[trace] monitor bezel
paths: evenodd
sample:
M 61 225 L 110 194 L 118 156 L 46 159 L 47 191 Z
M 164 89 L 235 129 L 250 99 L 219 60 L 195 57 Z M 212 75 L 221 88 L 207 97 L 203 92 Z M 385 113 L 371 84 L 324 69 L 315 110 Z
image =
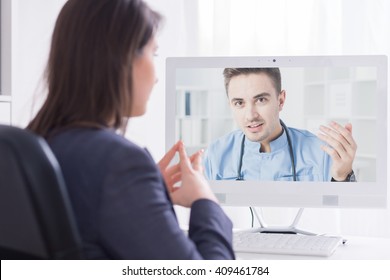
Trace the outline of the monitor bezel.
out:
M 357 67 L 377 67 L 377 108 L 378 112 L 377 125 L 381 133 L 376 138 L 376 145 L 383 148 L 377 150 L 377 159 L 376 182 L 359 182 L 355 183 L 343 182 L 293 182 L 271 181 L 208 181 L 222 205 L 235 206 L 289 207 L 309 207 L 320 208 L 324 207 L 337 208 L 383 208 L 387 207 L 387 109 L 387 55 L 350 55 L 348 56 L 288 56 L 232 57 L 168 57 L 166 63 L 166 151 L 175 143 L 176 91 L 176 69 L 187 68 L 214 68 L 237 67 Z

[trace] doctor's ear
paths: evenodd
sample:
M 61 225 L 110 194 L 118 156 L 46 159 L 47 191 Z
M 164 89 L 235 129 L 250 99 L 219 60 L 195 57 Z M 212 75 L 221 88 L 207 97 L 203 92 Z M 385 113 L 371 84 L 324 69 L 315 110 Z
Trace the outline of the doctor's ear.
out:
M 283 108 L 285 101 L 286 97 L 286 93 L 285 90 L 283 90 L 279 93 L 278 98 L 279 106 L 279 110 L 280 112 Z

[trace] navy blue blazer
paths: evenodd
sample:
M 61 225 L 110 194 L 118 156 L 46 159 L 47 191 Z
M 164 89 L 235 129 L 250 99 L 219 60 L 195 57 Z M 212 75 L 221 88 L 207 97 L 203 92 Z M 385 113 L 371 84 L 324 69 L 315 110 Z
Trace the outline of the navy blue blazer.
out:
M 194 202 L 191 208 L 188 237 L 180 228 L 173 207 L 158 167 L 148 152 L 109 129 L 79 128 L 72 128 L 57 133 L 48 141 L 61 166 L 83 242 L 85 257 L 89 259 L 234 259 L 234 254 L 231 246 L 232 236 L 232 224 L 219 205 L 205 198 Z

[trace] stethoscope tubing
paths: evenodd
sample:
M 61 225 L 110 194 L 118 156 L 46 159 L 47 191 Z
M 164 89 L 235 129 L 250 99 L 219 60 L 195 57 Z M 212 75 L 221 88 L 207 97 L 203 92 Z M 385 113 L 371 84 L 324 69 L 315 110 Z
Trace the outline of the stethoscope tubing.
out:
M 293 181 L 297 181 L 296 170 L 295 160 L 294 153 L 290 136 L 288 128 L 282 120 L 280 120 L 280 123 L 286 133 L 287 140 L 289 148 L 290 162 L 291 162 L 292 170 Z M 243 157 L 245 149 L 245 133 L 242 138 L 241 145 L 239 163 L 237 173 L 237 179 L 235 179 L 241 181 L 244 180 L 244 179 L 241 173 L 242 173 L 242 167 Z

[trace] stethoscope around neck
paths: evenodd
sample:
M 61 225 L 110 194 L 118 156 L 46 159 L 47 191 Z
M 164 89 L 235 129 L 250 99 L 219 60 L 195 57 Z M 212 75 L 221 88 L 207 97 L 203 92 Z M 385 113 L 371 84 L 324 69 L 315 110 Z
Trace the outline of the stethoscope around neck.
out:
M 292 144 L 289 132 L 287 127 L 281 119 L 280 123 L 286 133 L 287 140 L 288 144 L 290 159 L 292 170 L 293 181 L 297 181 L 296 175 L 296 171 L 294 155 Z M 244 179 L 242 175 L 242 166 L 243 158 L 245 147 L 245 133 L 242 138 L 240 153 L 240 157 L 239 164 L 237 172 L 237 179 L 235 180 L 241 181 L 245 180 Z

